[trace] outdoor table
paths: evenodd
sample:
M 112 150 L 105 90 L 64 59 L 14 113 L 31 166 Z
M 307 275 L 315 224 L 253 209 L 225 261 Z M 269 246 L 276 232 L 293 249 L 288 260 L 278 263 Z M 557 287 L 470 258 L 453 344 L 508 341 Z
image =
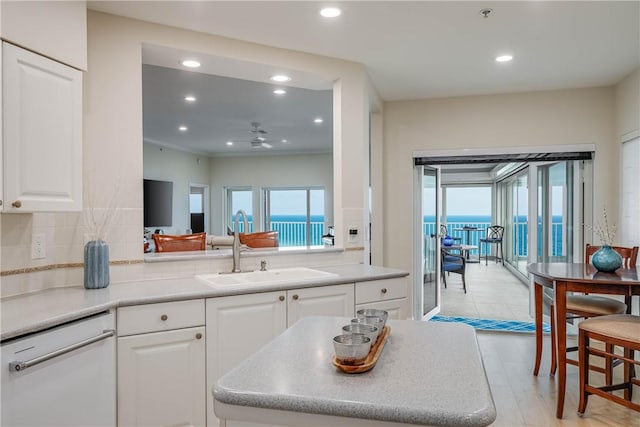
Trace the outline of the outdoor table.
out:
M 465 233 L 465 242 L 467 246 L 471 246 L 470 243 L 470 234 L 472 231 L 476 232 L 485 231 L 485 229 L 481 229 L 477 227 L 467 226 L 465 226 L 461 228 L 455 228 L 454 231 L 464 231 Z M 479 262 L 479 258 L 480 256 L 478 254 L 478 260 L 469 260 L 469 253 L 467 249 L 466 255 L 466 259 L 470 262 Z M 479 247 L 475 246 L 474 247 L 470 249 L 479 249 L 477 248 Z

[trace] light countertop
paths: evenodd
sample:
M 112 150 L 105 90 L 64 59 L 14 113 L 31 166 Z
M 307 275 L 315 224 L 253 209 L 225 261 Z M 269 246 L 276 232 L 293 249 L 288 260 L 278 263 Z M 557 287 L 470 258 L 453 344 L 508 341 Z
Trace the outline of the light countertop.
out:
M 270 424 L 278 424 L 279 411 L 353 418 L 382 422 L 437 426 L 487 426 L 496 419 L 496 411 L 473 328 L 463 324 L 433 323 L 408 320 L 388 320 L 391 333 L 376 365 L 371 371 L 359 374 L 345 374 L 336 369 L 331 362 L 333 354 L 332 337 L 339 334 L 343 325 L 349 322 L 349 318 L 321 317 L 305 317 L 220 379 L 213 388 L 215 410 L 218 417 L 246 421 L 260 409 L 274 418 L 261 421 Z
M 285 284 L 247 284 L 232 286 L 213 287 L 193 277 L 140 281 L 112 284 L 103 289 L 86 290 L 82 286 L 54 288 L 39 292 L 4 298 L 0 301 L 1 327 L 0 340 L 5 340 L 101 312 L 115 307 L 192 299 L 216 297 L 318 286 L 383 279 L 408 276 L 406 271 L 388 268 L 353 264 L 327 267 L 314 267 L 314 269 L 334 273 L 335 276 L 299 282 L 289 282 Z

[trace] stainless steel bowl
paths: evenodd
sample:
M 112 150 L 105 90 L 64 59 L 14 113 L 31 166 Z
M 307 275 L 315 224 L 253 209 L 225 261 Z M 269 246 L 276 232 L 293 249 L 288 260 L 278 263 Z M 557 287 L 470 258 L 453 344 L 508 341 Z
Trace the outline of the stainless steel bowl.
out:
M 336 357 L 341 364 L 346 365 L 363 365 L 371 347 L 371 339 L 363 334 L 344 334 L 333 337 L 333 343 Z
M 370 338 L 372 345 L 375 343 L 379 333 L 378 327 L 364 323 L 360 324 L 356 323 L 356 324 L 345 325 L 342 329 L 344 334 L 348 334 L 361 333 Z
M 357 311 L 357 316 L 355 317 L 379 317 L 383 319 L 386 322 L 388 318 L 388 312 L 384 310 L 376 309 L 362 309 Z

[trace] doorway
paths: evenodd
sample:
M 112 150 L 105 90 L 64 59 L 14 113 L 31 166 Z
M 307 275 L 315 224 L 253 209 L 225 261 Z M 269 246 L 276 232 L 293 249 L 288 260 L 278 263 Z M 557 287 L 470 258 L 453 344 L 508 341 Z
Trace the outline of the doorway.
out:
M 520 310 L 514 320 L 530 320 L 532 301 L 526 268 L 529 263 L 553 260 L 568 262 L 579 259 L 583 242 L 581 228 L 573 226 L 582 222 L 582 212 L 591 208 L 585 204 L 583 194 L 590 194 L 591 186 L 582 186 L 581 173 L 585 168 L 591 170 L 591 152 L 567 152 L 569 159 L 555 159 L 554 153 L 499 157 L 490 160 L 471 156 L 455 156 L 458 177 L 454 179 L 455 185 L 447 186 L 446 174 L 455 168 L 446 162 L 453 158 L 426 157 L 414 158 L 416 174 L 422 178 L 414 182 L 417 206 L 421 209 L 415 216 L 420 225 L 421 244 L 415 248 L 416 275 L 414 279 L 414 302 L 418 300 L 421 304 L 414 304 L 414 317 L 427 319 L 438 313 L 450 315 L 450 306 L 460 306 L 463 315 L 470 315 L 465 309 L 474 306 L 476 313 L 484 312 L 486 318 L 509 319 L 509 311 L 503 308 L 511 304 L 517 305 Z M 448 203 L 455 194 L 455 189 L 448 194 L 446 188 L 454 189 L 475 186 L 489 188 L 491 204 L 491 223 L 505 226 L 504 247 L 505 266 L 492 262 L 466 265 L 467 294 L 450 285 L 446 290 L 440 280 L 440 259 L 432 255 L 439 249 L 439 239 L 431 240 L 431 227 L 440 226 L 440 221 L 445 222 Z M 495 295 L 496 284 L 509 282 L 517 292 L 504 288 Z M 429 175 L 430 168 L 439 170 L 438 180 Z M 490 300 L 483 309 L 477 309 L 480 299 Z M 466 204 L 471 208 L 476 205 L 467 197 Z M 429 185 L 436 188 L 427 192 Z M 487 292 L 479 290 L 484 285 Z M 450 295 L 455 297 L 448 302 Z

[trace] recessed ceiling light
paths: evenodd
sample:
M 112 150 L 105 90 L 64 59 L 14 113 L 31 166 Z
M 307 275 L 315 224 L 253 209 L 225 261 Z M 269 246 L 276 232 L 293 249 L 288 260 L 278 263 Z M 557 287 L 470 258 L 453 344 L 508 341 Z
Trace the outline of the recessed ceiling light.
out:
M 186 95 L 188 96 L 185 96 L 184 100 L 188 102 L 194 102 L 196 101 L 196 97 L 191 95 Z
M 289 142 L 285 139 L 282 139 L 281 142 L 286 144 L 287 143 Z
M 328 18 L 333 18 L 338 16 L 341 15 L 341 10 L 337 8 L 333 7 L 328 7 L 327 8 L 323 8 L 320 12 L 321 16 Z
M 277 95 L 282 95 L 286 94 L 286 91 L 283 89 L 276 89 L 272 92 Z
M 231 141 L 227 141 L 226 144 L 228 146 L 232 146 L 233 144 L 233 142 Z
M 196 68 L 200 67 L 201 63 L 195 60 L 184 60 L 183 62 L 182 60 L 182 65 L 189 68 Z
M 273 81 L 280 82 L 287 82 L 291 80 L 291 77 L 290 77 L 286 75 L 274 75 L 269 78 Z
M 188 129 L 187 126 L 181 125 L 180 127 L 179 125 L 179 130 L 184 132 L 185 131 L 189 130 Z
M 315 118 L 314 121 L 314 123 L 318 124 L 323 123 L 323 119 L 321 118 Z
M 497 56 L 495 59 L 496 62 L 508 62 L 512 60 L 514 56 L 510 55 L 500 55 L 502 56 Z

